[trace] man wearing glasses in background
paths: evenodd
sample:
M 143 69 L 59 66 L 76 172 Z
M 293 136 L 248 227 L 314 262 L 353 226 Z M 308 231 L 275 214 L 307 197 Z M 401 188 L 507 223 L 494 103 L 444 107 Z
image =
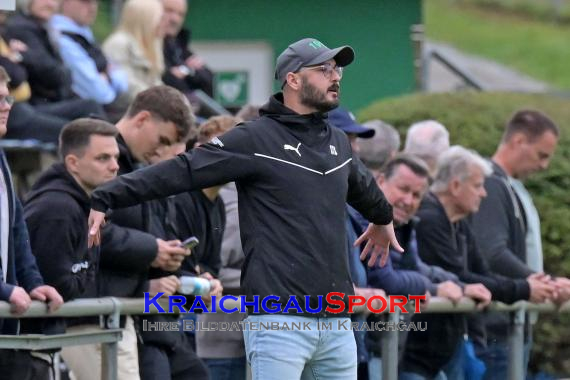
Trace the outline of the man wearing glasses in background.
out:
M 246 321 L 248 326 L 298 324 L 311 327 L 287 331 L 245 328 L 244 335 L 247 358 L 251 365 L 254 380 L 268 379 L 281 380 L 320 378 L 353 380 L 357 377 L 356 346 L 352 330 L 340 327 L 343 322 L 351 326 L 346 306 L 347 296 L 355 294 L 346 257 L 345 202 L 350 204 L 372 222 L 356 243 L 368 242 L 362 257 L 370 253 L 370 266 L 381 255 L 387 257 L 390 244 L 402 251 L 395 237 L 392 221 L 392 209 L 370 174 L 352 151 L 350 143 L 345 133 L 329 124 L 326 113 L 338 106 L 342 68 L 354 60 L 354 50 L 348 46 L 330 49 L 318 40 L 307 38 L 291 44 L 278 58 L 275 75 L 284 90 L 274 95 L 260 111 L 260 118 L 237 127 L 188 153 L 119 178 L 104 185 L 93 193 L 90 221 L 90 240 L 98 242 L 98 230 L 108 209 L 124 207 L 146 200 L 235 181 L 238 192 L 241 236 L 246 258 L 242 270 L 242 289 L 250 302 L 257 296 L 261 300 L 271 295 L 279 297 L 271 306 L 282 311 L 276 314 L 251 309 Z M 324 298 L 330 292 L 340 292 L 346 294 L 344 311 L 337 315 L 324 311 L 328 305 Z M 290 295 L 294 295 L 299 305 L 284 313 Z M 332 329 L 319 331 L 318 322 L 331 323 Z

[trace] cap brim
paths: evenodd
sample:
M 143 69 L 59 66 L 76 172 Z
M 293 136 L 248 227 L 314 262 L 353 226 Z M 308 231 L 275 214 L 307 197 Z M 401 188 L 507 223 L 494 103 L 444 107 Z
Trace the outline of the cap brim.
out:
M 367 128 L 359 124 L 354 123 L 348 126 L 347 126 L 340 128 L 346 133 L 351 133 L 355 134 L 360 138 L 372 138 L 375 134 L 375 130 L 373 129 Z
M 327 61 L 333 58 L 338 66 L 345 67 L 352 63 L 354 59 L 355 55 L 354 50 L 349 46 L 343 46 L 333 49 L 329 50 L 318 56 L 309 62 L 304 65 L 306 66 L 317 65 Z

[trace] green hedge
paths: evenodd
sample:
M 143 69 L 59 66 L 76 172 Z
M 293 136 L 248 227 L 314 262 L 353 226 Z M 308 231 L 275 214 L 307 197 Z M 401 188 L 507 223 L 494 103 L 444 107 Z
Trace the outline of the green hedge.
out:
M 381 119 L 395 126 L 400 131 L 404 142 L 406 128 L 414 122 L 426 119 L 435 119 L 443 123 L 449 129 L 452 143 L 472 148 L 487 156 L 493 153 L 501 136 L 505 123 L 516 110 L 522 108 L 531 108 L 541 110 L 550 116 L 560 127 L 562 131 L 560 143 L 548 171 L 536 175 L 527 181 L 527 185 L 533 196 L 541 217 L 546 271 L 558 275 L 570 276 L 570 99 L 552 96 L 504 93 L 463 92 L 451 94 L 414 95 L 380 101 L 369 106 L 359 113 L 359 120 Z M 534 336 L 535 340 L 531 367 L 559 374 L 570 375 L 570 315 L 543 314 L 536 328 Z

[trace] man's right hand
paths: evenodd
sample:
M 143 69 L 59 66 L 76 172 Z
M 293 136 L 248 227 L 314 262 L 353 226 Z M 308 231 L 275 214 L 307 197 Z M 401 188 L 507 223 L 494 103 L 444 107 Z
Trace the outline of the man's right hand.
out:
M 165 241 L 157 238 L 158 251 L 155 260 L 151 263 L 151 267 L 160 268 L 166 271 L 172 272 L 177 270 L 186 256 L 190 255 L 191 251 L 179 245 L 182 243 L 178 240 Z
M 482 309 L 488 305 L 489 305 L 492 299 L 492 295 L 490 291 L 482 284 L 469 284 L 464 287 L 464 295 L 475 300 L 478 304 L 478 309 Z
M 460 286 L 451 281 L 444 281 L 446 282 L 439 283 L 437 287 L 437 292 L 436 296 L 446 298 L 450 300 L 454 303 L 456 303 L 460 301 L 463 295 L 463 292 Z
M 176 276 L 173 275 L 165 277 L 149 280 L 149 294 L 153 296 L 161 292 L 163 292 L 165 296 L 169 296 L 175 294 L 180 285 L 180 281 Z
M 529 285 L 530 290 L 530 294 L 529 301 L 536 303 L 542 303 L 548 300 L 557 298 L 557 288 L 555 282 L 547 275 L 543 273 L 535 273 L 526 278 Z
M 25 290 L 19 286 L 15 286 L 10 296 L 9 301 L 11 305 L 11 312 L 17 315 L 23 314 L 30 306 L 32 301 L 31 298 Z

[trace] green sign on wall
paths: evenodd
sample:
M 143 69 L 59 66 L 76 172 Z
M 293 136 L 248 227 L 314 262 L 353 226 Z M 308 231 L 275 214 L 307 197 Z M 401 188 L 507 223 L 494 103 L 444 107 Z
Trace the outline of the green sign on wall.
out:
M 225 72 L 217 72 L 215 75 L 215 85 L 214 90 L 215 100 L 226 107 L 244 106 L 248 101 L 248 72 L 244 71 L 227 71 Z

